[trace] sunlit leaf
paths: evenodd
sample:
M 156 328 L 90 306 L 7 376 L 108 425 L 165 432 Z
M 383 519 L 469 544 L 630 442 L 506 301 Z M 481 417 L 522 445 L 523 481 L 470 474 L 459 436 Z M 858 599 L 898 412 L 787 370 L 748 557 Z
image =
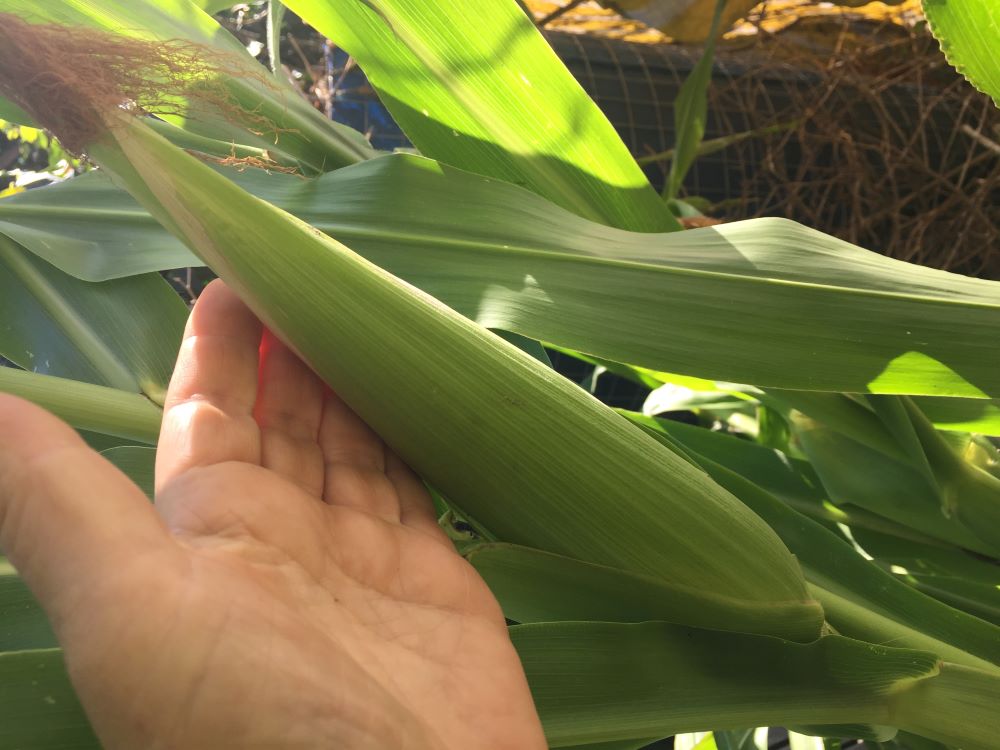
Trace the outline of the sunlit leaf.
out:
M 992 97 L 1000 107 L 1000 67 L 996 55 L 997 38 L 1000 33 L 1000 6 L 993 0 L 922 0 L 923 9 L 932 33 L 937 38 L 948 61 L 975 86 Z
M 704 136 L 708 110 L 707 93 L 712 79 L 715 43 L 719 34 L 722 16 L 727 0 L 715 0 L 715 6 L 706 42 L 701 56 L 685 80 L 673 104 L 674 109 L 675 153 L 671 161 L 663 196 L 668 199 L 676 198 L 688 171 L 698 155 L 698 148 Z
M 512 0 L 478 0 L 474 3 L 427 0 L 285 0 L 288 7 L 356 58 L 393 117 L 421 153 L 456 166 L 520 185 L 577 214 L 603 223 L 639 231 L 675 230 L 680 227 L 661 202 L 610 123 L 561 62 L 532 22 Z M 489 29 L 489 33 L 469 33 L 469 29 Z
M 949 735 L 965 746 L 986 747 L 1000 724 L 1000 717 L 993 716 L 982 724 L 960 728 L 956 716 L 986 716 L 988 703 L 1000 694 L 1000 675 L 940 663 L 932 653 L 870 645 L 832 635 L 810 644 L 791 644 L 773 638 L 694 630 L 658 623 L 628 625 L 605 623 L 550 623 L 518 626 L 511 629 L 552 747 L 651 735 L 704 730 L 707 726 L 736 729 L 751 723 L 829 724 L 842 723 L 894 724 L 916 727 L 937 737 Z M 969 699 L 969 708 L 954 710 L 944 702 Z
M 979 396 L 1000 391 L 1000 375 L 989 342 L 1000 333 L 999 284 L 897 262 L 782 219 L 763 219 L 683 232 L 653 235 L 625 232 L 582 220 L 518 188 L 407 155 L 381 157 L 307 183 L 294 177 L 248 172 L 234 177 L 241 186 L 297 215 L 486 327 L 504 329 L 618 362 L 717 380 L 815 390 Z M 0 230 L 69 272 L 93 279 L 191 263 L 191 255 L 102 177 L 88 176 L 0 201 Z M 899 351 L 926 351 L 920 358 L 900 358 Z

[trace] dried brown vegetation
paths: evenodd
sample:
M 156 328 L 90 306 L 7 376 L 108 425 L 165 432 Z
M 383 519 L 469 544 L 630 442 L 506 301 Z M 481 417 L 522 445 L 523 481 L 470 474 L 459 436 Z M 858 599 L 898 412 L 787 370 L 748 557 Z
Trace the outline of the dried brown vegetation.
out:
M 925 28 L 910 29 L 894 25 L 876 26 L 824 19 L 821 23 L 801 24 L 797 33 L 758 43 L 754 51 L 762 65 L 714 91 L 716 110 L 745 112 L 738 126 L 752 128 L 797 117 L 800 125 L 786 133 L 733 148 L 727 156 L 748 161 L 736 215 L 743 216 L 783 215 L 858 244 L 906 261 L 989 278 L 1000 278 L 1000 151 L 1000 113 L 988 97 L 978 92 L 950 68 Z M 832 52 L 819 43 L 822 39 L 839 41 Z

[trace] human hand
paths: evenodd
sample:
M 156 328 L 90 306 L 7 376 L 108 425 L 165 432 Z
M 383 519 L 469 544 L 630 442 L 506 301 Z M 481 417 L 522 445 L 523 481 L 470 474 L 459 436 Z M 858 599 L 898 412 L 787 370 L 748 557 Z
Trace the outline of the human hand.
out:
M 546 747 L 524 675 L 497 602 L 476 572 L 456 552 L 436 522 L 431 501 L 420 481 L 293 353 L 271 336 L 231 291 L 218 281 L 206 288 L 191 317 L 168 394 L 157 456 L 155 509 L 123 474 L 89 448 L 70 428 L 39 408 L 6 395 L 0 400 L 0 545 L 41 602 L 63 646 L 71 680 L 102 743 L 110 750 L 255 748 L 532 749 Z

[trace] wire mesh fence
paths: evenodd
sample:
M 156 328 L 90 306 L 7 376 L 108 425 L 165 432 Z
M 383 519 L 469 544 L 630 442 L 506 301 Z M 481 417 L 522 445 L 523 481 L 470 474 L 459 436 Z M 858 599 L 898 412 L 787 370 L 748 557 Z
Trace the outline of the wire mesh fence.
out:
M 886 24 L 880 29 L 859 28 L 851 20 L 820 19 L 811 29 L 778 38 L 756 37 L 742 46 L 725 48 L 717 54 L 705 138 L 710 139 L 774 128 L 777 132 L 749 138 L 698 159 L 685 182 L 685 194 L 707 198 L 715 213 L 727 219 L 784 216 L 890 256 L 935 267 L 994 278 L 1000 277 L 1000 110 L 950 69 L 927 30 Z M 660 153 L 673 146 L 673 100 L 701 50 L 662 44 L 637 44 L 609 38 L 549 32 L 548 39 L 578 80 L 604 111 L 637 157 Z M 805 43 L 816 35 L 843 40 L 832 53 Z M 645 168 L 654 185 L 662 185 L 669 162 L 661 161 Z

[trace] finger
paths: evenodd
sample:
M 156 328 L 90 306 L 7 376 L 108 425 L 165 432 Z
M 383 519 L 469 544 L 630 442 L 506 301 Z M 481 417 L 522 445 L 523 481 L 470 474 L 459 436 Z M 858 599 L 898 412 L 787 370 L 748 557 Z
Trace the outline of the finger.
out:
M 262 331 L 260 322 L 233 292 L 220 281 L 213 281 L 202 293 L 189 319 L 166 398 L 156 463 L 156 487 L 158 491 L 174 478 L 193 466 L 206 466 L 227 461 L 260 462 L 260 434 L 252 413 L 257 393 L 258 357 Z
M 385 473 L 385 447 L 383 442 L 360 417 L 356 414 L 335 394 L 328 390 L 319 433 L 319 442 L 324 456 L 325 472 L 323 500 L 331 504 L 349 506 L 375 514 L 388 520 L 398 521 L 400 510 L 395 488 Z
M 324 386 L 319 379 L 298 356 L 269 332 L 265 331 L 260 350 L 261 357 L 257 399 L 254 413 L 261 432 L 261 465 L 298 484 L 311 494 L 320 497 L 323 491 L 324 469 L 323 455 L 318 442 L 319 427 L 323 412 Z
M 451 546 L 447 535 L 438 523 L 436 510 L 429 492 L 419 478 L 400 458 L 390 451 L 387 451 L 386 462 L 386 475 L 396 488 L 400 509 L 400 521 L 403 525 L 423 531 Z
M 0 395 L 0 545 L 58 627 L 60 621 L 78 611 L 100 586 L 111 586 L 139 570 L 149 570 L 144 561 L 162 567 L 177 549 L 167 531 L 144 495 L 128 478 L 90 448 L 70 427 L 39 407 L 8 395 Z

